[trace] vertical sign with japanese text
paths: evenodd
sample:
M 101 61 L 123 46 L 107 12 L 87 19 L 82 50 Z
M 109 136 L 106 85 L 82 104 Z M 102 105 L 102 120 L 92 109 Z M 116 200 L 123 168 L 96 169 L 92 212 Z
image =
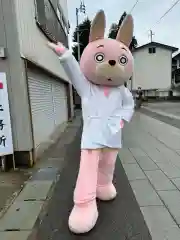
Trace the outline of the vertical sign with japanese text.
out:
M 13 145 L 12 132 L 10 114 L 9 102 L 8 93 L 6 77 L 6 74 L 1 72 L 0 73 L 0 157 L 3 156 L 13 154 Z

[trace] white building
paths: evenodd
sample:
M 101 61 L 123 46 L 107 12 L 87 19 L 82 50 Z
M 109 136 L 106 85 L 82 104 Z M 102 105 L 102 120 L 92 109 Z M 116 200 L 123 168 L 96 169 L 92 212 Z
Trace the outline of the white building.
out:
M 134 91 L 141 87 L 141 89 L 146 92 L 144 93 L 150 97 L 167 97 L 171 88 L 172 80 L 172 53 L 178 50 L 177 48 L 159 43 L 155 42 L 151 42 L 141 46 L 135 49 L 133 53 L 134 59 L 134 72 L 132 82 L 129 81 L 129 86 L 131 85 L 132 90 Z
M 67 122 L 73 115 L 72 87 L 65 72 L 62 67 L 56 55 L 47 46 L 47 41 L 61 41 L 68 47 L 68 38 L 69 26 L 67 4 L 67 0 L 30 0 L 26 1 L 18 0 L 8 1 L 0 0 L 1 5 L 0 12 L 0 46 L 6 50 L 7 56 L 0 59 L 0 71 L 7 73 L 7 81 L 8 85 L 14 148 L 16 161 L 20 161 L 24 163 L 32 163 L 55 139 L 60 131 L 64 128 Z

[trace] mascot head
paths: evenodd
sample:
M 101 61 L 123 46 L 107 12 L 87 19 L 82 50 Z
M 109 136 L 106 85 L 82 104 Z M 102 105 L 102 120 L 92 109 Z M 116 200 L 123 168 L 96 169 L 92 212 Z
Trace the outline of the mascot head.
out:
M 127 15 L 120 28 L 117 35 L 116 40 L 108 38 L 105 40 L 104 36 L 106 25 L 106 23 L 104 11 L 100 10 L 96 15 L 92 23 L 90 33 L 89 39 L 89 43 L 86 48 L 85 48 L 81 58 L 80 65 L 82 71 L 87 79 L 93 83 L 98 85 L 115 86 L 120 86 L 132 76 L 133 68 L 133 57 L 129 49 L 129 46 L 132 40 L 133 34 L 133 19 L 131 15 Z

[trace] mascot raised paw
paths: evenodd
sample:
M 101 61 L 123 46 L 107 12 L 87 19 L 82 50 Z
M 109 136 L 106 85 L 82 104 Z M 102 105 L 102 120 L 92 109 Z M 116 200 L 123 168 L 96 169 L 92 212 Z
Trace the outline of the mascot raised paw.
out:
M 89 39 L 89 43 L 83 53 L 79 64 L 75 59 L 69 50 L 68 50 L 60 43 L 57 44 L 49 43 L 49 46 L 56 52 L 59 57 L 60 61 L 70 80 L 80 96 L 82 104 L 83 128 L 81 143 L 81 156 L 78 175 L 74 193 L 74 206 L 69 217 L 69 227 L 72 232 L 79 234 L 89 232 L 96 224 L 98 217 L 98 212 L 96 198 L 105 201 L 113 200 L 117 194 L 115 186 L 113 184 L 113 178 L 116 160 L 118 152 L 122 148 L 121 137 L 122 129 L 124 125 L 124 121 L 128 122 L 131 120 L 134 110 L 134 103 L 132 95 L 128 89 L 124 86 L 124 82 L 128 81 L 132 75 L 133 69 L 133 58 L 129 48 L 133 34 L 133 18 L 128 14 L 120 28 L 116 39 L 104 39 L 105 27 L 105 13 L 101 10 L 96 15 L 92 23 Z

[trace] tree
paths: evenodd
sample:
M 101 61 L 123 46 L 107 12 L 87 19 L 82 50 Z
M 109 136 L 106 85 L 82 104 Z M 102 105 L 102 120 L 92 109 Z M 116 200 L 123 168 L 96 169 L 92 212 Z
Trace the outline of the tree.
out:
M 114 23 L 112 24 L 109 32 L 109 38 L 115 39 L 117 35 L 119 29 L 123 21 L 127 14 L 128 13 L 124 12 L 121 17 L 118 23 L 119 24 Z M 134 35 L 131 42 L 131 43 L 129 47 L 129 48 L 131 51 L 137 47 L 138 45 L 137 41 Z
M 118 30 L 118 24 L 114 23 L 111 25 L 111 27 L 109 32 L 109 36 L 107 37 L 114 39 L 116 39 L 117 34 Z
M 79 37 L 80 49 L 80 53 L 81 55 L 83 51 L 86 46 L 88 45 L 89 41 L 89 36 L 91 24 L 91 22 L 88 18 L 86 19 L 77 27 L 76 28 L 73 35 L 73 42 L 77 42 L 77 34 L 79 30 Z M 73 54 L 77 61 L 78 59 L 78 46 L 76 45 L 72 47 L 73 51 Z

